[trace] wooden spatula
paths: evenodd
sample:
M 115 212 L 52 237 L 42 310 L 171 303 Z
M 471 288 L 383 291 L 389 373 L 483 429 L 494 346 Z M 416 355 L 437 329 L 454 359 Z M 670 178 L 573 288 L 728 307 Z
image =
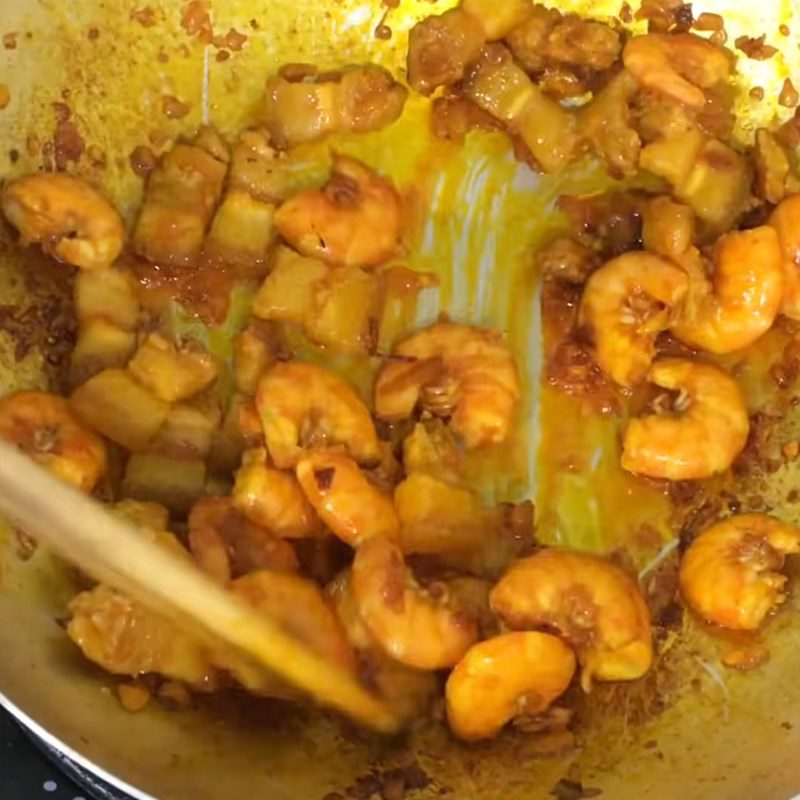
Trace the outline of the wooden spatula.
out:
M 266 685 L 274 685 L 274 674 L 302 690 L 321 704 L 327 705 L 380 732 L 397 730 L 399 722 L 387 706 L 364 689 L 349 673 L 319 657 L 316 653 L 210 580 L 204 574 L 143 537 L 133 527 L 109 514 L 100 503 L 68 486 L 7 443 L 0 441 L 0 512 L 93 577 L 116 588 L 205 639 L 230 646 L 248 662 L 248 684 L 252 686 L 253 674 L 263 673 Z

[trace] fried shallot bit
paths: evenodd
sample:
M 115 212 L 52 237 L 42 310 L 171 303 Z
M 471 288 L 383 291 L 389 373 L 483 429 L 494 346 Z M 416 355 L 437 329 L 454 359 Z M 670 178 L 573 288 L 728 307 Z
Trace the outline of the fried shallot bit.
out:
M 140 177 L 146 178 L 155 168 L 157 164 L 157 158 L 151 148 L 141 145 L 134 148 L 129 157 L 129 160 L 132 170 Z
M 766 35 L 762 34 L 760 37 L 742 36 L 738 37 L 735 41 L 735 47 L 742 52 L 749 58 L 755 60 L 768 60 L 778 53 L 778 49 L 771 45 L 765 44 Z
M 210 13 L 208 3 L 203 0 L 190 0 L 184 8 L 181 17 L 181 25 L 185 31 L 190 36 L 196 36 L 202 41 L 206 43 L 210 42 L 213 35 Z
M 179 119 L 184 117 L 188 114 L 190 109 L 189 105 L 183 102 L 177 98 L 171 95 L 165 95 L 162 99 L 162 110 L 165 116 L 171 119 Z
M 695 20 L 692 26 L 695 30 L 717 32 L 723 30 L 724 26 L 724 18 L 718 14 L 710 12 L 702 12 Z
M 572 239 L 563 236 L 553 240 L 539 250 L 536 256 L 537 266 L 541 274 L 545 279 L 558 280 L 577 285 L 583 284 L 589 276 L 598 266 L 596 256 L 590 248 Z
M 147 6 L 133 10 L 130 15 L 130 19 L 135 21 L 146 28 L 152 27 L 156 21 L 155 13 L 152 7 L 148 6 Z
M 787 77 L 782 86 L 778 101 L 781 106 L 788 108 L 795 108 L 800 100 L 800 94 L 793 84 L 791 79 Z

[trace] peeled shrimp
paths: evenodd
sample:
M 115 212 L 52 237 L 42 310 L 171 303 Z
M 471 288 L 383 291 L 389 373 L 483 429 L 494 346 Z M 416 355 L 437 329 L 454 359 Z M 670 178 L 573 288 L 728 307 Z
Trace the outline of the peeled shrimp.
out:
M 441 417 L 449 417 L 452 429 L 462 437 L 468 449 L 503 442 L 509 435 L 520 395 L 520 382 L 513 355 L 497 331 L 446 322 L 442 322 L 417 332 L 394 347 L 392 360 L 384 366 L 375 384 L 375 405 L 377 417 L 387 420 L 398 420 L 410 417 L 418 403 L 424 411 Z
M 0 437 L 16 445 L 40 464 L 68 483 L 85 492 L 91 492 L 105 472 L 107 459 L 105 445 L 101 438 L 83 425 L 74 415 L 70 409 L 68 401 L 59 396 L 39 391 L 22 391 L 0 399 Z
M 400 549 L 386 538 L 373 537 L 368 539 L 358 548 L 352 567 L 352 584 L 360 615 L 368 631 L 385 652 L 404 664 L 421 669 L 435 670 L 453 666 L 477 639 L 478 633 L 476 622 L 462 611 L 457 611 L 430 596 L 421 588 L 404 562 Z
M 263 425 L 267 447 L 272 460 L 279 469 L 294 467 L 305 451 L 341 445 L 350 457 L 360 464 L 377 463 L 380 459 L 379 441 L 369 412 L 350 386 L 336 374 L 313 364 L 296 361 L 280 362 L 260 379 L 256 396 L 256 403 Z
M 678 260 L 690 274 L 689 291 L 681 313 L 671 330 L 686 343 L 714 353 L 727 353 L 744 348 L 758 339 L 772 326 L 781 306 L 784 284 L 781 251 L 778 236 L 770 226 L 763 226 L 751 230 L 731 232 L 720 239 L 715 246 L 713 279 L 709 281 L 706 277 L 697 250 Z
M 189 515 L 188 522 L 190 551 L 203 570 L 223 586 L 230 580 L 255 570 L 267 568 L 277 571 L 295 571 L 298 567 L 297 557 L 290 544 L 275 537 L 266 529 L 251 522 L 233 507 L 230 498 L 206 496 L 196 502 Z
M 343 627 L 349 642 L 357 651 L 361 675 L 385 702 L 389 703 L 400 719 L 412 721 L 422 716 L 429 710 L 439 691 L 439 682 L 433 673 L 412 668 L 393 659 L 379 647 L 367 629 L 359 613 L 357 600 L 353 591 L 350 570 L 346 569 L 338 574 L 325 588 L 325 594 Z
M 692 543 L 684 554 L 680 568 L 680 586 L 682 595 L 687 604 L 709 622 L 729 629 L 756 630 L 769 613 L 786 599 L 784 589 L 788 578 L 780 573 L 786 555 L 800 552 L 800 530 L 765 514 L 745 514 L 726 519 L 703 531 Z
M 320 527 L 318 516 L 304 494 L 296 478 L 291 472 L 279 470 L 267 464 L 267 451 L 263 448 L 253 448 L 243 453 L 242 464 L 236 474 L 232 497 L 233 505 L 253 523 L 263 526 L 280 538 L 302 538 L 316 535 Z
M 663 257 L 645 252 L 628 253 L 611 260 L 591 275 L 586 284 L 580 308 L 580 319 L 589 329 L 593 339 L 598 363 L 619 385 L 630 387 L 641 381 L 646 375 L 654 356 L 656 336 L 668 328 L 678 312 L 680 302 L 688 290 L 688 277 L 682 269 Z
M 367 478 L 355 462 L 342 453 L 321 451 L 310 454 L 299 461 L 296 467 L 297 478 L 305 495 L 320 517 L 333 533 L 349 545 L 356 547 L 372 536 L 382 536 L 395 541 L 399 533 L 399 521 L 391 498 L 380 492 Z
M 13 226 L 19 230 L 21 244 L 40 243 L 43 250 L 60 260 L 87 270 L 108 268 L 121 252 L 125 235 L 124 224 L 118 212 L 98 190 L 81 179 L 65 173 L 43 173 L 26 176 L 11 182 L 4 188 L 0 201 L 4 215 Z
M 515 632 L 501 635 L 474 645 L 452 671 L 446 685 L 446 704 L 448 723 L 455 736 L 466 741 L 476 741 L 493 737 L 511 719 L 520 715 L 535 715 L 543 712 L 567 689 L 575 670 L 575 656 L 571 649 L 555 636 L 537 632 Z
M 784 283 L 780 312 L 791 319 L 800 320 L 800 194 L 796 194 L 785 199 L 778 205 L 768 222 L 777 232 L 782 250 L 782 263 Z
M 722 49 L 699 37 L 688 33 L 666 34 L 655 33 L 632 37 L 627 43 L 623 51 L 623 62 L 626 69 L 642 87 L 661 93 L 675 101 L 698 110 L 702 109 L 706 101 L 703 89 L 709 89 L 726 80 L 731 72 L 731 61 Z
M 226 542 L 216 528 L 208 526 L 194 528 L 189 534 L 188 540 L 191 553 L 196 563 L 204 573 L 221 586 L 227 586 L 231 580 L 231 560 Z
M 338 155 L 334 159 L 330 178 L 325 187 L 301 192 L 284 202 L 275 213 L 274 224 L 285 240 L 303 255 L 317 258 L 332 264 L 362 267 L 373 267 L 388 259 L 394 252 L 399 236 L 400 214 L 400 198 L 394 186 L 360 161 L 350 157 Z
M 628 424 L 623 437 L 622 467 L 628 471 L 656 478 L 679 480 L 704 478 L 727 469 L 745 445 L 749 429 L 749 422 L 744 399 L 735 381 L 717 367 L 684 359 L 670 358 L 658 361 L 650 369 L 647 380 L 664 389 L 679 392 L 673 416 L 657 413 L 633 419 Z
M 597 556 L 558 549 L 548 549 L 516 562 L 496 585 L 489 596 L 492 609 L 512 630 L 555 629 L 575 649 L 582 668 L 581 685 L 588 691 L 594 678 L 603 681 L 634 680 L 645 674 L 651 666 L 653 653 L 650 616 L 642 593 L 635 580 L 618 567 Z
M 355 667 L 355 658 L 353 650 L 337 617 L 327 603 L 321 590 L 311 581 L 297 575 L 269 570 L 260 570 L 233 581 L 230 588 L 233 593 L 269 618 L 330 662 L 346 670 L 353 671 Z
M 343 626 L 348 639 L 353 647 L 359 650 L 365 650 L 375 646 L 375 641 L 364 623 L 359 611 L 358 604 L 352 585 L 351 572 L 350 568 L 346 568 L 337 574 L 325 587 L 325 594 Z

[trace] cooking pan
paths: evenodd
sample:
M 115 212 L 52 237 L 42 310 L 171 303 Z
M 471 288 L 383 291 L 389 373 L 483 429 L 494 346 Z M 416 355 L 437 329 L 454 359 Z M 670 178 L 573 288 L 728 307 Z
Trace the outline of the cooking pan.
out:
M 137 715 L 122 710 L 111 689 L 111 679 L 84 661 L 60 627 L 68 600 L 76 590 L 75 573 L 48 552 L 3 529 L 0 595 L 0 702 L 46 741 L 137 797 L 202 800 L 253 798 L 320 800 L 331 792 L 366 797 L 405 785 L 409 797 L 469 800 L 592 796 L 662 800 L 784 800 L 800 792 L 800 625 L 795 598 L 767 626 L 768 663 L 742 674 L 719 665 L 724 645 L 686 615 L 659 627 L 658 665 L 648 678 L 625 690 L 600 686 L 589 697 L 576 696 L 575 738 L 569 741 L 511 732 L 486 745 L 458 745 L 438 724 L 428 725 L 398 739 L 377 739 L 320 713 L 248 699 L 172 711 L 153 704 Z M 417 19 L 452 4 L 402 0 L 396 8 L 361 0 L 312 3 L 301 0 L 219 0 L 211 3 L 214 32 L 224 36 L 231 28 L 247 36 L 209 45 L 180 24 L 188 4 L 174 0 L 80 2 L 4 0 L 0 9 L 0 78 L 11 98 L 0 114 L 0 174 L 7 177 L 60 164 L 101 183 L 129 219 L 141 198 L 142 182 L 130 167 L 129 154 L 138 145 L 162 146 L 209 120 L 228 135 L 255 120 L 266 76 L 285 62 L 312 62 L 324 68 L 371 59 L 402 75 L 407 30 Z M 631 502 L 617 475 L 594 479 L 576 469 L 569 485 L 553 480 L 547 464 L 546 431 L 537 424 L 551 399 L 539 392 L 539 302 L 530 253 L 564 223 L 554 204 L 559 195 L 603 189 L 609 179 L 584 165 L 556 178 L 539 178 L 514 160 L 500 134 L 471 136 L 463 147 L 432 142 L 427 130 L 427 101 L 412 96 L 401 121 L 384 131 L 335 143 L 391 175 L 420 214 L 420 248 L 409 256 L 409 266 L 439 272 L 442 286 L 419 304 L 418 324 L 445 310 L 453 317 L 499 328 L 507 334 L 527 375 L 527 398 L 511 472 L 488 488 L 502 500 L 534 496 L 539 508 L 539 539 L 604 551 L 625 545 L 643 524 L 658 518 L 656 541 L 635 557 L 643 579 L 676 555 L 678 525 L 665 520 L 663 496 L 644 488 Z M 45 386 L 54 374 L 54 360 L 70 333 L 68 273 L 30 250 L 20 254 L 5 228 L 0 239 L 0 390 Z M 800 11 L 792 0 L 711 0 L 700 9 L 725 13 L 729 35 L 766 33 L 783 54 L 767 61 L 742 60 L 738 133 L 743 139 L 782 111 L 773 101 L 786 74 L 800 75 Z M 786 502 L 797 476 L 788 465 L 763 477 L 752 470 L 746 480 L 758 483 L 758 504 L 792 522 L 800 522 L 800 507 Z M 590 463 L 615 462 L 615 422 L 601 420 L 563 439 L 564 450 L 598 448 Z M 774 403 L 773 390 L 754 367 L 748 397 L 753 410 Z M 325 175 L 328 145 L 308 149 L 309 182 Z M 560 5 L 601 17 L 619 12 L 618 3 L 604 1 Z M 795 435 L 796 420 L 783 409 L 772 435 Z M 165 116 L 165 95 L 180 100 L 179 115 Z M 763 86 L 766 99 L 756 104 L 747 98 L 751 86 Z M 379 23 L 391 29 L 391 38 L 375 37 Z M 755 490 L 740 486 L 744 508 Z

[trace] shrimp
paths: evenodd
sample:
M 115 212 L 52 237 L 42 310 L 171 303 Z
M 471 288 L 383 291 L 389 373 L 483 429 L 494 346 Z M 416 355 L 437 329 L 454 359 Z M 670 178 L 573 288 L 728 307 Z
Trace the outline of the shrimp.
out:
M 376 643 L 366 626 L 360 613 L 357 599 L 353 590 L 350 568 L 346 568 L 337 574 L 325 587 L 325 595 L 343 626 L 348 640 L 355 649 L 362 651 L 375 647 Z
M 266 568 L 278 571 L 296 571 L 298 567 L 297 557 L 290 544 L 275 537 L 266 529 L 249 521 L 234 508 L 229 498 L 206 496 L 197 501 L 190 512 L 188 520 L 188 536 L 191 553 L 202 569 L 219 583 L 225 585 L 235 578 L 253 571 Z
M 435 416 L 450 417 L 451 428 L 461 436 L 467 449 L 500 443 L 508 438 L 521 392 L 519 378 L 513 355 L 499 333 L 491 330 L 446 322 L 441 322 L 414 334 L 394 347 L 393 354 L 396 358 L 383 367 L 374 386 L 376 415 L 383 420 L 398 420 L 410 417 L 417 405 Z
M 313 536 L 319 532 L 320 524 L 316 513 L 304 494 L 294 475 L 268 465 L 266 449 L 262 448 L 252 448 L 243 454 L 242 465 L 236 474 L 232 498 L 233 506 L 252 522 L 266 528 L 279 538 L 301 538 Z
M 640 382 L 646 375 L 654 356 L 656 336 L 670 326 L 688 289 L 688 277 L 682 269 L 663 257 L 651 253 L 638 252 L 625 254 L 613 259 L 592 274 L 586 284 L 580 308 L 580 322 L 587 326 L 593 339 L 598 365 L 621 386 L 630 387 Z
M 231 583 L 230 590 L 238 597 L 279 625 L 330 662 L 352 673 L 355 668 L 355 654 L 336 615 L 328 605 L 322 592 L 312 581 L 294 574 L 284 573 L 264 569 L 240 578 Z
M 774 229 L 767 225 L 749 230 L 732 232 L 718 239 L 714 249 L 714 274 L 711 282 L 707 279 L 697 250 L 692 248 L 687 256 L 678 259 L 690 275 L 689 290 L 680 314 L 671 327 L 672 332 L 688 344 L 715 353 L 727 353 L 744 348 L 760 338 L 772 325 L 780 309 L 783 295 L 784 276 L 779 239 Z
M 261 418 L 268 451 L 278 469 L 293 468 L 306 451 L 341 445 L 349 456 L 361 464 L 377 464 L 381 458 L 380 445 L 370 413 L 351 387 L 341 377 L 326 369 L 306 362 L 289 361 L 279 363 L 260 379 L 256 395 L 256 405 Z
M 230 557 L 226 543 L 220 533 L 213 526 L 196 527 L 190 531 L 188 539 L 191 552 L 195 562 L 203 572 L 221 586 L 227 586 L 231 580 L 231 568 Z
M 704 107 L 706 98 L 703 90 L 712 88 L 727 79 L 731 70 L 731 61 L 722 49 L 701 38 L 689 33 L 665 34 L 655 33 L 631 37 L 623 51 L 623 62 L 626 69 L 643 88 L 658 92 L 677 102 L 698 110 Z
M 310 454 L 298 462 L 296 469 L 297 479 L 306 497 L 323 521 L 338 538 L 355 548 L 371 536 L 382 536 L 395 541 L 399 534 L 399 521 L 391 498 L 382 493 L 371 483 L 353 460 L 341 453 L 324 451 Z
M 438 680 L 433 673 L 412 668 L 393 659 L 380 648 L 365 626 L 358 609 L 358 604 L 353 591 L 350 570 L 346 569 L 339 573 L 325 588 L 325 594 L 344 629 L 349 642 L 356 650 L 359 662 L 359 673 L 370 687 L 392 707 L 399 719 L 411 721 L 417 719 L 429 710 L 438 693 L 439 687 Z
M 680 589 L 685 602 L 708 622 L 734 630 L 756 630 L 770 612 L 786 600 L 784 588 L 788 578 L 780 574 L 786 555 L 800 553 L 800 529 L 763 514 L 744 514 L 724 520 L 703 531 L 691 544 L 684 554 L 680 567 Z
M 65 173 L 42 173 L 26 176 L 11 182 L 4 188 L 0 201 L 4 215 L 13 226 L 19 230 L 21 244 L 40 243 L 44 251 L 59 260 L 87 270 L 105 269 L 111 265 L 122 250 L 125 234 L 124 224 L 118 212 L 98 190 L 81 179 Z
M 135 676 L 156 672 L 173 679 L 183 681 L 197 688 L 213 690 L 218 682 L 218 676 L 206 649 L 177 626 L 108 586 L 102 584 L 78 595 L 69 604 L 70 619 L 67 628 L 67 635 L 81 650 L 86 658 L 113 674 Z
M 769 223 L 777 232 L 782 252 L 782 264 L 784 283 L 780 312 L 791 319 L 800 320 L 800 194 L 795 194 L 783 200 L 777 207 L 770 218 Z
M 394 253 L 399 237 L 401 207 L 400 198 L 394 186 L 360 161 L 347 156 L 337 155 L 334 159 L 329 181 L 324 188 L 300 192 L 282 204 L 275 213 L 274 224 L 283 238 L 304 256 L 318 258 L 330 264 L 361 267 L 373 267 L 385 261 Z
M 492 609 L 511 630 L 555 629 L 575 650 L 582 668 L 581 685 L 588 692 L 594 678 L 603 681 L 634 680 L 645 674 L 651 666 L 653 654 L 650 614 L 637 582 L 615 565 L 597 556 L 560 549 L 547 549 L 515 562 L 489 595 Z
M 107 461 L 106 448 L 102 438 L 84 426 L 71 411 L 68 401 L 61 397 L 41 391 L 22 391 L 0 398 L 0 437 L 15 445 L 55 475 L 84 492 L 91 492 L 106 471 Z
M 400 549 L 387 539 L 379 537 L 368 538 L 358 549 L 352 567 L 352 584 L 360 615 L 368 631 L 386 653 L 402 663 L 420 669 L 435 670 L 453 666 L 478 638 L 477 622 L 461 610 L 456 611 L 427 594 L 416 581 L 403 559 Z
M 468 742 L 494 737 L 508 721 L 517 716 L 541 714 L 568 688 L 575 671 L 575 656 L 572 650 L 556 636 L 538 632 L 513 632 L 500 635 L 474 645 L 456 666 L 448 678 L 445 691 L 448 723 L 455 736 Z
M 655 478 L 682 480 L 704 478 L 727 469 L 744 446 L 749 432 L 749 422 L 744 399 L 735 381 L 720 369 L 711 365 L 675 358 L 657 361 L 648 372 L 649 381 L 667 390 L 679 392 L 673 416 L 657 413 L 630 420 L 624 433 L 621 465 L 627 471 Z

